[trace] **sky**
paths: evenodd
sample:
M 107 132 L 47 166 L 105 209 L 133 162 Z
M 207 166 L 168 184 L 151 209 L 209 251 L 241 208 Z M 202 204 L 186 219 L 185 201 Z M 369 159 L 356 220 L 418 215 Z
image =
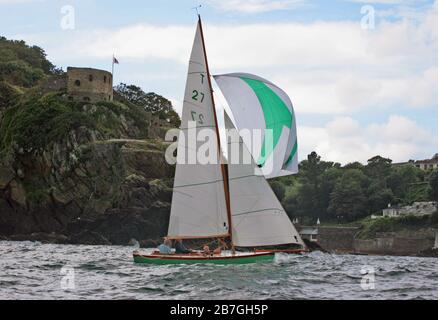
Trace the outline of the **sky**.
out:
M 324 159 L 344 164 L 356 161 L 364 162 L 376 155 L 392 158 L 395 162 L 429 158 L 438 152 L 438 0 L 224 0 L 128 0 L 124 1 L 104 0 L 0 0 L 0 34 L 10 39 L 19 39 L 44 48 L 50 61 L 66 70 L 67 66 L 91 67 L 110 70 L 113 52 L 120 62 L 115 71 L 115 81 L 141 86 L 145 92 L 155 92 L 170 99 L 177 111 L 181 110 L 189 57 L 196 26 L 195 8 L 200 3 L 210 67 L 213 74 L 232 72 L 248 72 L 264 77 L 285 90 L 293 101 L 297 119 L 300 160 L 305 159 L 310 152 L 317 151 Z

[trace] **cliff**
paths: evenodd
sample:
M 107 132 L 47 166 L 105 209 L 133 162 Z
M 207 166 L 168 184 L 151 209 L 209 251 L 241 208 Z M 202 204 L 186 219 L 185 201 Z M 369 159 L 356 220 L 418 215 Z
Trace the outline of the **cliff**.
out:
M 9 53 L 0 57 L 0 239 L 21 240 L 82 244 L 106 244 L 125 245 L 135 239 L 147 247 L 166 234 L 169 216 L 174 169 L 165 162 L 164 153 L 167 146 L 161 138 L 166 130 L 166 121 L 148 111 L 148 103 L 154 106 L 157 99 L 170 102 L 152 92 L 140 106 L 123 99 L 115 102 L 89 103 L 68 101 L 65 89 L 61 87 L 52 88 L 51 83 L 63 74 L 45 59 L 44 51 L 37 47 L 29 47 L 23 42 L 0 39 L 0 49 Z
M 164 160 L 165 143 L 158 139 L 151 139 L 148 132 L 152 122 L 151 116 L 139 108 L 118 103 L 106 103 L 88 104 L 67 102 L 58 94 L 46 94 L 39 97 L 25 97 L 20 103 L 6 111 L 1 122 L 0 163 L 0 236 L 15 240 L 35 240 L 68 243 L 101 244 L 127 244 L 133 238 L 141 241 L 156 240 L 165 235 L 168 221 L 173 170 Z

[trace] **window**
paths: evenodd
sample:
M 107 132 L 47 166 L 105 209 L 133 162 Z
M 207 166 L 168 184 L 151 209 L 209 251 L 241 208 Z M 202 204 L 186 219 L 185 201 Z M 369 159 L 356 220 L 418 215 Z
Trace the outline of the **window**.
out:
M 88 97 L 84 97 L 83 100 L 87 102 L 91 101 L 90 100 L 90 98 Z
M 108 82 L 107 81 L 107 76 L 104 76 L 104 83 Z
M 89 75 L 89 81 L 92 82 L 93 80 L 93 75 Z
M 80 80 L 76 80 L 75 83 L 76 86 L 79 87 L 81 86 L 81 84 Z

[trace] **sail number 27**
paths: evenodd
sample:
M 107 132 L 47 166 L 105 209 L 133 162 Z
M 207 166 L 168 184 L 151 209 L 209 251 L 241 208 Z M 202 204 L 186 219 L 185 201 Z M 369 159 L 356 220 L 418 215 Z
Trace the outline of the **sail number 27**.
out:
M 194 90 L 193 93 L 192 99 L 196 101 L 201 101 L 199 102 L 203 103 L 205 96 L 205 94 L 196 90 Z
M 204 123 L 204 115 L 202 114 L 198 114 L 197 112 L 193 111 L 191 113 L 193 121 L 197 122 L 199 125 L 203 125 Z
M 202 104 L 205 98 L 205 94 L 197 90 L 193 90 L 192 100 L 193 99 L 195 101 L 200 101 Z M 201 77 L 201 84 L 204 84 L 204 81 L 205 75 L 201 73 L 200 75 Z
M 197 101 L 203 103 L 205 98 L 205 94 L 197 90 L 193 90 L 192 100 Z M 193 111 L 191 113 L 193 121 L 197 122 L 199 125 L 203 125 L 204 123 L 204 119 L 205 119 L 203 114 L 198 114 L 197 112 Z M 201 74 L 201 84 L 203 84 L 205 75 L 203 74 Z

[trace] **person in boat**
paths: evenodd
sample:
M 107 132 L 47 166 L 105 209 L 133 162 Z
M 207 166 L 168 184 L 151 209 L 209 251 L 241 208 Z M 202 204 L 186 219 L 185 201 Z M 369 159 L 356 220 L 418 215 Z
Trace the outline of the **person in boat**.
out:
M 226 250 L 227 249 L 227 245 L 223 239 L 218 239 L 218 248 L 213 251 L 214 255 L 221 255 L 222 251 L 222 250 Z
M 175 245 L 176 253 L 177 254 L 189 254 L 193 252 L 193 251 L 187 248 L 184 244 L 182 240 L 177 240 Z
M 205 256 L 212 256 L 213 254 L 213 252 L 211 251 L 209 246 L 207 245 L 206 244 L 203 248 L 203 250 L 202 254 Z
M 159 246 L 158 249 L 160 253 L 161 254 L 166 255 L 168 255 L 172 254 L 172 241 L 166 238 L 164 241 L 164 243 Z

